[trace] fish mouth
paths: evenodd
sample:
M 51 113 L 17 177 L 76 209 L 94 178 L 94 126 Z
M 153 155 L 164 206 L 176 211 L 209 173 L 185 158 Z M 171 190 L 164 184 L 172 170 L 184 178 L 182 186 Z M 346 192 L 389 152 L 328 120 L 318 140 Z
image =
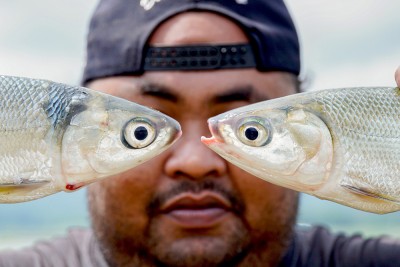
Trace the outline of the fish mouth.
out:
M 160 210 L 161 214 L 166 216 L 176 224 L 183 228 L 198 229 L 203 228 L 210 228 L 214 226 L 219 222 L 227 215 L 232 213 L 232 205 L 228 199 L 216 193 L 209 191 L 203 191 L 199 193 L 183 193 L 171 198 L 161 205 Z
M 171 134 L 169 139 L 167 143 L 171 144 L 178 140 L 182 135 L 182 130 L 180 124 L 174 119 L 164 114 L 163 114 L 165 117 L 163 121 L 164 125 L 169 125 L 169 127 L 166 127 L 167 129 Z
M 211 137 L 207 137 L 203 136 L 201 138 L 201 142 L 208 146 L 211 145 L 219 143 L 224 143 L 224 141 L 220 134 L 219 133 L 218 127 L 218 123 L 217 121 L 213 119 L 209 119 L 208 121 L 208 125 L 211 135 Z
M 182 131 L 180 129 L 175 132 L 175 135 L 172 136 L 171 141 L 172 139 L 171 143 L 172 143 L 179 139 L 182 135 Z

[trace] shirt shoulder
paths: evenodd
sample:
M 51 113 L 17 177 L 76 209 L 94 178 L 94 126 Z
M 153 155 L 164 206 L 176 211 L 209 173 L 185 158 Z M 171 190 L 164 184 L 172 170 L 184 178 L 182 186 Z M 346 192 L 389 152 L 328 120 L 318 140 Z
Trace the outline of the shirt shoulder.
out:
M 49 240 L 36 242 L 33 246 L 17 250 L 8 250 L 0 251 L 0 267 L 24 267 L 28 266 L 37 267 L 81 267 L 108 267 L 98 247 L 91 230 L 83 228 L 70 229 L 65 236 L 57 237 Z
M 282 261 L 280 267 L 299 267 L 314 266 L 327 267 L 350 266 L 371 267 L 375 266 L 386 267 L 398 266 L 400 261 L 400 239 L 393 238 L 388 236 L 383 236 L 372 238 L 365 238 L 358 234 L 352 235 L 346 235 L 342 233 L 335 234 L 331 233 L 328 229 L 320 226 L 312 227 L 300 227 L 296 229 L 292 243 Z

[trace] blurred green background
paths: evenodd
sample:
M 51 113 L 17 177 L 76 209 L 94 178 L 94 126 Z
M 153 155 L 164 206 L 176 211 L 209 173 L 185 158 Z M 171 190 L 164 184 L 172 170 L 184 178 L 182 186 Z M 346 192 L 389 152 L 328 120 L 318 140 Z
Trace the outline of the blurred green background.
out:
M 286 0 L 298 28 L 302 47 L 302 76 L 307 78 L 308 90 L 328 88 L 356 86 L 394 86 L 394 71 L 400 63 L 400 31 L 398 13 L 400 9 L 400 1 L 396 0 L 379 1 L 375 0 L 330 1 L 310 0 Z M 63 1 L 41 0 L 30 1 L 22 0 L 0 0 L 0 74 L 42 78 L 72 84 L 79 84 L 85 56 L 85 39 L 89 18 L 98 0 L 77 0 Z M 36 240 L 63 234 L 71 226 L 89 226 L 89 222 L 84 189 L 70 194 L 61 193 L 32 202 L 8 205 L 0 205 L 0 248 L 25 246 Z M 347 233 L 361 233 L 367 236 L 386 234 L 400 237 L 400 213 L 377 215 L 359 211 L 308 196 L 302 196 L 298 222 L 302 224 L 323 224 L 335 231 L 343 231 Z

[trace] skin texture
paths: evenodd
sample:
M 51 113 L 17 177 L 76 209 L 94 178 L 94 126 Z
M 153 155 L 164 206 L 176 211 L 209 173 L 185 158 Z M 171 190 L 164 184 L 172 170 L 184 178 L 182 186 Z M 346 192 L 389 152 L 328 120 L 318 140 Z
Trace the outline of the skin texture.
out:
M 395 73 L 395 79 L 398 87 L 400 87 L 400 67 L 398 67 Z
M 93 81 L 89 87 L 155 108 L 178 120 L 182 127 L 183 135 L 172 148 L 150 161 L 117 176 L 91 185 L 88 191 L 90 212 L 94 231 L 107 261 L 114 266 L 276 266 L 287 247 L 295 221 L 298 201 L 298 194 L 290 190 L 275 186 L 253 176 L 228 163 L 200 142 L 201 135 L 210 136 L 206 119 L 234 108 L 259 101 L 296 93 L 296 77 L 288 73 L 278 72 L 261 73 L 253 69 L 212 71 L 178 71 L 148 72 L 139 77 L 111 77 Z M 247 37 L 236 24 L 221 16 L 205 12 L 190 12 L 178 15 L 166 21 L 154 32 L 149 42 L 158 45 L 172 45 L 200 43 L 227 43 L 248 42 Z

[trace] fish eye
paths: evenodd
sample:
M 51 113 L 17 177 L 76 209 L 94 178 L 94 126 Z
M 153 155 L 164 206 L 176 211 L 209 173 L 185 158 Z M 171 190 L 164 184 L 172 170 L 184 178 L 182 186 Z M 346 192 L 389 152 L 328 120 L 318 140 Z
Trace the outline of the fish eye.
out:
M 139 149 L 146 147 L 152 143 L 155 139 L 156 135 L 156 129 L 152 123 L 146 119 L 142 118 L 134 118 L 128 121 L 123 129 L 122 134 L 122 140 L 125 146 L 129 148 Z
M 236 134 L 239 140 L 246 145 L 256 147 L 260 147 L 265 145 L 270 142 L 272 137 L 270 125 L 268 121 L 262 118 L 258 117 L 251 117 L 240 121 L 238 129 Z

